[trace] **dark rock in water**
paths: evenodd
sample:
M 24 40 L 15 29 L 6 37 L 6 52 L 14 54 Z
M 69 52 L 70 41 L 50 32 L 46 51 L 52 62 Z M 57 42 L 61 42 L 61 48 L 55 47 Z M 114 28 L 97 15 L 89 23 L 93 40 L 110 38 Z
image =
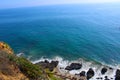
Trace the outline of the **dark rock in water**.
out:
M 100 77 L 96 78 L 97 80 L 101 78 L 98 78 Z
M 113 79 L 112 77 L 111 80 Z
M 103 80 L 103 78 L 102 77 L 98 77 L 95 79 L 100 80 L 98 79 Z
M 77 63 L 71 63 L 71 65 L 66 67 L 65 70 L 76 70 L 81 69 L 82 65 L 83 64 Z
M 42 61 L 36 64 L 37 65 L 38 65 L 45 69 L 46 68 L 47 68 L 51 71 L 53 71 L 56 66 L 57 68 L 57 66 L 59 62 L 57 61 L 51 61 L 51 63 L 48 62 L 50 61 L 44 60 L 46 61 Z
M 84 71 L 83 70 L 80 74 L 80 76 L 85 76 L 86 72 Z
M 107 72 L 107 68 L 104 67 L 103 69 L 102 67 L 101 74 L 105 74 Z
M 108 68 L 111 70 L 113 70 L 113 68 L 111 67 Z
M 102 77 L 99 77 L 95 79 L 100 80 L 98 79 L 102 80 L 104 79 Z
M 47 60 L 45 60 L 44 63 L 49 63 L 49 61 Z
M 115 80 L 120 80 L 120 70 L 118 69 L 117 69 L 115 77 Z
M 87 73 L 87 80 L 88 80 L 94 76 L 95 74 L 92 68 L 90 68 Z
M 104 78 L 100 77 L 101 80 Z
M 68 66 L 64 69 L 67 70 L 74 70 L 69 66 Z
M 106 75 L 104 80 L 111 80 L 109 79 L 108 78 L 108 77 Z

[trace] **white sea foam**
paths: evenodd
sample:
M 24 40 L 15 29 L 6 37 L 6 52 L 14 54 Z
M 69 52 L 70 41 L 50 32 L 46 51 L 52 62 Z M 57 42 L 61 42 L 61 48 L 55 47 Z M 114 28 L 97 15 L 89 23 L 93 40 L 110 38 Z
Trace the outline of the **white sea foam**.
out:
M 21 52 L 22 53 L 18 53 L 17 56 L 19 57 L 25 54 Z
M 73 74 L 78 74 L 82 71 L 85 71 L 86 72 L 90 69 L 88 68 L 92 68 L 94 71 L 95 72 L 95 76 L 89 80 L 96 80 L 96 78 L 101 77 L 104 79 L 105 76 L 108 76 L 109 80 L 110 78 L 114 78 L 111 80 L 114 80 L 115 76 L 115 74 L 116 70 L 120 68 L 120 66 L 119 65 L 115 66 L 104 64 L 105 63 L 98 64 L 92 61 L 88 61 L 81 59 L 79 59 L 75 61 L 71 61 L 65 60 L 62 58 L 57 56 L 57 57 L 52 58 L 54 59 L 43 58 L 43 57 L 38 60 L 34 61 L 31 62 L 35 64 L 36 63 L 42 62 L 40 61 L 48 60 L 49 62 L 53 61 L 57 61 L 55 60 L 59 61 L 58 68 L 59 69 L 61 73 L 69 73 L 75 75 Z M 81 63 L 82 64 L 82 68 L 78 70 L 73 70 L 69 71 L 65 70 L 65 67 L 71 64 L 72 63 Z M 101 70 L 104 66 L 105 67 L 108 69 L 106 73 L 103 75 L 101 74 Z M 110 69 L 111 68 L 113 69 Z

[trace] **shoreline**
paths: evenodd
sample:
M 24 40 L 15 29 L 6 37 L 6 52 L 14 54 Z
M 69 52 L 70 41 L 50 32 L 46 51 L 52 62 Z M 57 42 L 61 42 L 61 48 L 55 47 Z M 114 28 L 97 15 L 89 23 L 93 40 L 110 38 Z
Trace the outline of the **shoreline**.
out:
M 119 65 L 118 67 L 102 64 L 98 64 L 94 62 L 86 61 L 82 59 L 81 59 L 74 61 L 63 60 L 61 57 L 57 57 L 53 59 L 43 58 L 40 59 L 35 61 L 32 61 L 33 64 L 38 64 L 42 62 L 48 61 L 50 63 L 53 61 L 58 61 L 58 64 L 55 70 L 55 72 L 59 74 L 60 76 L 70 78 L 76 78 L 78 80 L 81 78 L 80 75 L 81 74 L 83 75 L 82 73 L 83 71 L 84 73 L 85 71 L 84 76 L 81 77 L 84 78 L 82 77 L 86 78 L 83 80 L 87 80 L 87 74 L 91 69 L 93 72 L 92 76 L 93 75 L 89 80 L 95 80 L 104 79 L 108 80 L 107 79 L 111 80 L 115 80 L 116 73 L 118 69 L 120 69 Z M 77 64 L 82 64 L 80 69 L 76 69 L 66 70 L 66 67 L 71 65 L 72 63 L 76 63 L 75 64 L 71 66 L 75 66 Z
M 10 47 L 10 46 L 3 42 L 1 42 L 0 45 L 0 55 L 1 63 L 0 68 L 1 72 L 0 73 L 2 76 L 0 76 L 0 79 L 5 78 L 3 79 L 8 80 L 10 79 L 4 79 L 9 75 L 14 75 L 16 74 L 21 75 L 23 76 L 19 78 L 26 78 L 25 80 L 28 78 L 31 80 L 65 80 L 104 80 L 120 80 L 120 67 L 118 66 L 112 67 L 108 65 L 97 64 L 96 62 L 92 61 L 87 61 L 83 59 L 79 59 L 75 61 L 71 61 L 65 60 L 64 59 L 60 57 L 56 57 L 52 59 L 42 58 L 36 61 L 31 61 L 25 58 L 24 59 L 23 53 L 21 53 L 17 55 L 15 55 L 13 51 Z M 14 77 L 12 77 L 13 79 L 14 80 Z M 17 77 L 16 75 L 15 79 Z M 5 62 L 6 61 L 8 62 Z M 12 74 L 11 73 L 12 71 Z M 18 74 L 19 73 L 21 74 Z

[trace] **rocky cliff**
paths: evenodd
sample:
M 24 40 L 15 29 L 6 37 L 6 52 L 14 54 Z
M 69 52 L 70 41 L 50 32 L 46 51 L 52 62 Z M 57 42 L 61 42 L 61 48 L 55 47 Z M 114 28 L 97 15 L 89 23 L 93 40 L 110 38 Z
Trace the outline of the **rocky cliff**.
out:
M 69 73 L 70 71 L 75 70 L 81 70 L 79 69 L 84 68 L 83 65 L 83 63 L 72 63 L 64 68 L 57 66 L 59 65 L 59 61 L 49 61 L 47 60 L 39 62 L 35 64 L 32 63 L 25 58 L 23 57 L 19 57 L 14 54 L 14 52 L 11 47 L 7 44 L 3 42 L 0 42 L 0 80 L 120 80 L 120 69 L 118 69 L 114 71 L 114 68 L 113 68 L 106 66 L 104 66 L 101 70 L 100 68 L 99 74 L 100 74 L 104 77 L 98 76 L 95 78 L 92 77 L 96 76 L 96 71 L 92 68 L 94 67 L 90 67 L 87 71 L 80 71 L 79 74 L 75 74 L 73 75 Z M 112 74 L 115 76 L 111 76 L 107 75 L 109 76 L 104 75 L 107 73 L 109 74 L 109 72 L 115 73 L 116 74 Z M 62 70 L 64 69 L 64 71 Z M 65 71 L 65 73 L 63 72 Z
M 5 42 L 0 42 L 0 80 L 61 80 L 61 79 L 53 74 L 54 73 L 49 70 L 44 68 L 44 69 L 40 66 L 33 64 L 29 61 L 26 59 L 22 57 L 18 57 L 15 55 L 13 51 L 8 44 L 4 43 Z

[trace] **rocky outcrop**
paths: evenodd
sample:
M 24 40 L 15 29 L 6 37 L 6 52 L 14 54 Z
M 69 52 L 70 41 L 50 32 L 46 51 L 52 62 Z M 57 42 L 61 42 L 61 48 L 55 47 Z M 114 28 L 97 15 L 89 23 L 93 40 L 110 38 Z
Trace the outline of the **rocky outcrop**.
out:
M 88 80 L 94 76 L 95 74 L 93 69 L 91 68 L 90 68 L 87 73 L 87 78 Z
M 42 66 L 42 68 L 47 69 L 47 68 L 51 71 L 53 71 L 57 66 L 59 62 L 57 61 L 52 61 L 50 62 L 46 60 L 44 61 L 42 61 L 36 64 L 37 65 Z
M 120 70 L 118 69 L 117 69 L 115 77 L 115 80 L 120 80 Z
M 83 64 L 77 63 L 71 63 L 69 67 L 68 65 L 65 69 L 66 70 L 70 70 L 68 71 L 72 70 L 76 70 L 81 69 L 82 65 Z

